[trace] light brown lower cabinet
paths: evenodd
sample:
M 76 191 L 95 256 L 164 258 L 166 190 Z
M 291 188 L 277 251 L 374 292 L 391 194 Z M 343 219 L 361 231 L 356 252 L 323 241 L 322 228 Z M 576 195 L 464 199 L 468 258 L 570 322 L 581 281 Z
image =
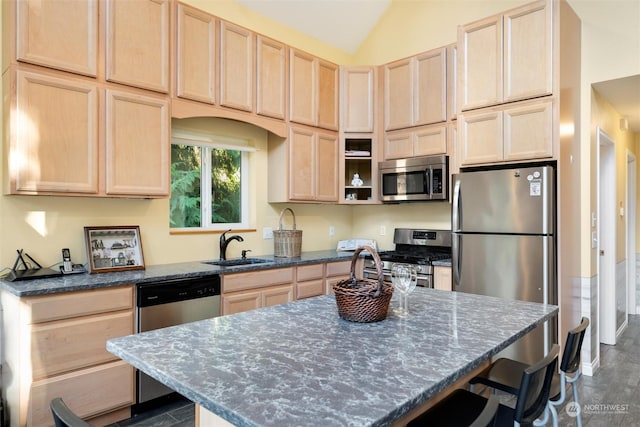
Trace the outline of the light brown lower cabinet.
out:
M 259 308 L 332 293 L 334 283 L 349 277 L 351 261 L 324 262 L 285 268 L 258 270 L 244 273 L 226 274 L 222 275 L 222 315 L 238 313 Z
M 72 411 L 97 426 L 107 425 L 130 416 L 130 407 L 134 402 L 134 368 L 106 351 L 106 341 L 112 338 L 132 334 L 134 329 L 133 285 L 113 288 L 25 297 L 20 298 L 6 292 L 0 293 L 3 310 L 2 329 L 2 353 L 3 366 L 2 385 L 6 403 L 5 412 L 9 417 L 7 425 L 11 427 L 30 427 L 53 426 L 49 405 L 53 397 L 62 397 Z
M 451 267 L 441 266 L 435 266 L 433 274 L 434 274 L 434 287 L 435 289 L 451 291 L 452 289 L 452 272 Z

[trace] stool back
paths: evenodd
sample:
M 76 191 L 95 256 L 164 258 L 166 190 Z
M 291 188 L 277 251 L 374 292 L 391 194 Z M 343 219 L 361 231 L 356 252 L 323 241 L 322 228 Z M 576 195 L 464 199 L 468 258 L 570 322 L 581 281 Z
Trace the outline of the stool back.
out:
M 565 342 L 565 347 L 560 365 L 560 370 L 571 375 L 580 368 L 580 363 L 581 349 L 586 329 L 589 325 L 589 319 L 583 316 L 580 325 L 574 329 L 568 332 L 566 343 Z
M 527 368 L 523 373 L 515 408 L 514 420 L 521 424 L 530 424 L 540 416 L 546 408 L 550 393 L 552 379 L 557 369 L 557 362 L 559 351 L 559 346 L 555 343 L 549 353 L 541 360 L 535 364 Z

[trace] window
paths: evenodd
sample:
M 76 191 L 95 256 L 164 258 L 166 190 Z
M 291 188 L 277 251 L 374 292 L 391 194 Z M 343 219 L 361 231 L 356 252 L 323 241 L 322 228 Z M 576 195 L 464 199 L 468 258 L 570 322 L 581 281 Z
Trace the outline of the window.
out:
M 229 144 L 229 140 L 208 135 L 203 138 L 188 138 L 178 137 L 174 135 L 171 148 L 171 179 L 170 224 L 171 229 L 206 229 L 217 230 L 233 228 L 248 228 L 248 194 L 247 175 L 248 154 L 246 144 Z

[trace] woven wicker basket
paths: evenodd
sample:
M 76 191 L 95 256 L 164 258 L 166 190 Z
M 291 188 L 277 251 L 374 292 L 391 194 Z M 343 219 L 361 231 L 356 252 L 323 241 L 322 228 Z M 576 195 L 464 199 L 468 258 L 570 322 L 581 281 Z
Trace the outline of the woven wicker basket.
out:
M 349 321 L 366 323 L 380 321 L 386 318 L 390 302 L 393 292 L 393 286 L 383 281 L 382 264 L 381 260 L 377 252 L 372 248 L 368 246 L 360 246 L 355 251 L 352 258 L 350 278 L 336 283 L 333 288 L 334 289 L 339 316 L 344 319 Z M 377 279 L 356 279 L 355 274 L 355 265 L 359 255 L 364 250 L 369 251 L 372 255 L 376 263 Z
M 273 231 L 274 237 L 274 257 L 298 257 L 301 255 L 302 235 L 302 230 L 296 230 L 296 224 L 295 215 L 292 209 L 286 208 L 281 211 L 279 219 L 279 229 Z M 286 211 L 290 212 L 293 218 L 293 230 L 283 230 L 283 223 L 282 225 L 283 216 Z

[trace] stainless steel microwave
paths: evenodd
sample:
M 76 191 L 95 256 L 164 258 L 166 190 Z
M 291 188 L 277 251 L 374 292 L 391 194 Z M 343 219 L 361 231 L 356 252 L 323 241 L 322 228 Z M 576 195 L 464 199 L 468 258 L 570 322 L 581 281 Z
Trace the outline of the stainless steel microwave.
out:
M 448 155 L 436 155 L 384 161 L 379 163 L 381 201 L 389 203 L 442 200 L 448 200 L 449 195 L 448 186 Z

